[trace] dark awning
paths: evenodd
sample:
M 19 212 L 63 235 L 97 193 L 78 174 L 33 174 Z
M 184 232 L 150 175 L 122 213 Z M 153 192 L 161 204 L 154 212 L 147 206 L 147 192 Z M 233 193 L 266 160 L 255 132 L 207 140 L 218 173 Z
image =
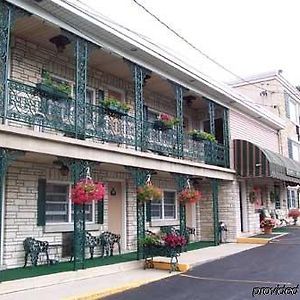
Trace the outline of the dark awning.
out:
M 234 162 L 236 171 L 238 176 L 245 177 L 269 177 L 278 179 L 284 181 L 293 183 L 300 184 L 300 163 L 269 150 L 265 149 L 245 140 L 234 140 Z

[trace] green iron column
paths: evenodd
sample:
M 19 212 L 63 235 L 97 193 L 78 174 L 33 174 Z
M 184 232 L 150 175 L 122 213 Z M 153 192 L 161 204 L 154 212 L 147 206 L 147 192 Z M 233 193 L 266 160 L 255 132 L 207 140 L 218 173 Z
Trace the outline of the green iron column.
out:
M 2 123 L 5 123 L 7 113 L 8 91 L 8 81 L 9 59 L 10 37 L 11 26 L 12 12 L 12 7 L 6 1 L 0 0 L 0 117 L 2 117 Z
M 135 114 L 135 150 L 139 150 L 143 151 L 145 148 L 147 138 L 145 137 L 147 128 L 146 128 L 144 120 L 144 104 L 143 89 L 146 78 L 149 77 L 150 71 L 136 64 L 129 62 L 131 70 L 133 75 L 134 87 Z
M 136 198 L 136 203 L 137 225 L 137 260 L 143 258 L 143 249 L 140 244 L 140 240 L 144 238 L 145 236 L 145 203 L 143 203 L 139 202 Z M 128 167 L 128 169 L 131 173 L 134 179 L 135 184 L 137 188 L 144 185 L 146 181 L 149 171 L 145 169 L 136 168 L 132 167 Z
M 176 117 L 179 121 L 179 122 L 176 129 L 177 129 L 176 135 L 177 139 L 177 157 L 179 158 L 183 158 L 183 146 L 184 142 L 183 123 L 183 87 L 175 83 L 173 83 L 176 99 Z
M 210 133 L 215 136 L 215 103 L 212 101 L 210 99 L 208 103 L 209 107 L 209 117 Z M 214 147 L 214 143 L 210 142 L 209 141 L 209 145 L 208 149 L 205 150 L 205 154 L 208 158 L 208 163 L 213 164 L 217 163 L 216 162 L 216 148 Z
M 180 202 L 179 209 L 180 228 L 180 234 L 184 236 L 186 235 L 186 207 L 185 203 Z M 177 188 L 177 192 L 180 192 L 186 187 L 187 183 L 188 176 L 180 174 L 174 174 L 175 180 L 176 178 Z
M 212 195 L 213 205 L 213 218 L 214 236 L 214 243 L 215 245 L 219 245 L 219 219 L 218 200 L 218 180 L 216 179 L 212 179 L 211 182 Z
M 228 117 L 228 109 L 226 108 L 224 108 L 223 113 L 223 136 L 224 154 L 224 166 L 228 168 L 230 167 L 229 152 L 229 134 Z
M 209 116 L 210 132 L 211 134 L 215 135 L 215 103 L 213 101 L 209 100 Z
M 10 4 L 3 0 L 0 0 L 0 118 L 2 118 L 2 123 L 4 124 L 6 120 L 7 116 L 8 100 L 9 93 L 8 89 L 9 67 L 10 39 L 11 29 L 17 17 L 28 16 L 30 15 L 27 12 Z
M 75 77 L 75 83 L 76 81 L 75 88 L 75 137 L 77 138 L 84 139 L 85 135 L 86 123 L 86 97 L 87 75 L 88 53 L 88 42 L 78 37 L 77 36 L 75 43 L 75 56 L 76 60 Z
M 73 204 L 74 210 L 74 221 L 73 244 L 73 249 L 74 265 L 73 269 L 76 270 L 85 268 L 85 204 Z M 86 178 L 87 167 L 91 167 L 91 162 L 83 160 L 79 160 L 67 158 L 60 158 L 61 161 L 70 169 L 71 173 L 71 180 L 73 184 L 77 183 L 81 179 Z

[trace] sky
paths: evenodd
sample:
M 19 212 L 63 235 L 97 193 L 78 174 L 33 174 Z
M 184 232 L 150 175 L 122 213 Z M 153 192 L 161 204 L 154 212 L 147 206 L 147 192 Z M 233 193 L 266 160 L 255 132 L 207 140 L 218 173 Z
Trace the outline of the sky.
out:
M 282 75 L 295 85 L 300 85 L 300 41 L 298 41 L 300 20 L 299 16 L 300 6 L 300 1 L 296 0 L 180 0 L 136 0 L 139 2 L 204 53 L 237 75 L 233 76 L 216 65 L 182 41 L 147 13 L 132 0 L 72 0 L 72 2 L 83 3 L 92 8 L 95 12 L 144 36 L 151 41 L 191 64 L 201 72 L 217 80 L 227 82 L 235 79 L 244 78 L 250 75 L 282 69 Z

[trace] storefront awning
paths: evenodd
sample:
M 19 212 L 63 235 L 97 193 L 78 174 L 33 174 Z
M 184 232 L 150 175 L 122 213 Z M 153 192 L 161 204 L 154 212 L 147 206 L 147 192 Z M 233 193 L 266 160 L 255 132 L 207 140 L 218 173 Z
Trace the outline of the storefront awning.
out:
M 234 162 L 236 171 L 238 176 L 245 177 L 253 178 L 258 177 L 269 177 L 292 183 L 296 184 L 300 184 L 300 163 L 269 150 L 265 149 L 245 140 L 234 140 Z

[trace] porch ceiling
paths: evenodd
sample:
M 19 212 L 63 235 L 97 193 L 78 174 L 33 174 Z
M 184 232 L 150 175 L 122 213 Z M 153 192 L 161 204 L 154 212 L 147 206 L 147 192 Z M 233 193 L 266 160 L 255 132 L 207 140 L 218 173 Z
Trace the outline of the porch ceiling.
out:
M 57 52 L 56 46 L 48 40 L 57 35 L 63 34 L 60 28 L 36 16 L 27 16 L 22 18 L 17 19 L 13 31 L 14 36 L 21 38 L 34 44 L 49 50 L 53 52 Z M 110 74 L 129 82 L 132 82 L 132 76 L 128 64 L 124 62 L 123 57 L 109 51 L 95 47 L 91 52 L 89 60 L 89 66 L 94 68 L 102 72 Z M 153 90 L 154 92 L 159 93 L 167 97 L 174 98 L 174 95 L 169 83 L 156 74 L 151 74 L 151 78 L 147 82 L 147 89 Z M 74 54 L 73 45 L 69 43 L 62 54 L 57 53 L 60 55 L 67 56 L 72 61 Z

